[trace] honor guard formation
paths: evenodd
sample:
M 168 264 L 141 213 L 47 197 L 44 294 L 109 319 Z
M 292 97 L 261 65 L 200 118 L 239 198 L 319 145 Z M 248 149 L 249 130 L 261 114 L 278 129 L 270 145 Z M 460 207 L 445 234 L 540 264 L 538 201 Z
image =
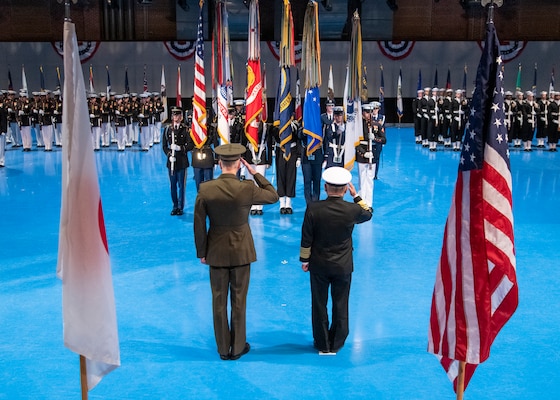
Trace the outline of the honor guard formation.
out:
M 433 152 L 438 151 L 438 146 L 455 151 L 460 151 L 463 137 L 465 133 L 470 112 L 470 99 L 466 98 L 464 90 L 441 89 L 428 87 L 417 91 L 417 97 L 413 101 L 415 141 Z M 536 148 L 556 152 L 560 131 L 559 120 L 560 92 L 554 91 L 541 91 L 538 100 L 532 91 L 523 92 L 519 90 L 514 94 L 510 91 L 504 92 L 505 121 L 510 147 L 528 152 L 532 151 L 532 145 L 535 138 L 537 142 Z

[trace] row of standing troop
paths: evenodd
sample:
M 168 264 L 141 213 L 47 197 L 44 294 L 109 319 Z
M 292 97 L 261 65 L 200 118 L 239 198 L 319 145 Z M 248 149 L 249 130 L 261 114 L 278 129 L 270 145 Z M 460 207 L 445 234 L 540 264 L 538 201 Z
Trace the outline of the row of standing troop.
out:
M 462 140 L 465 132 L 470 111 L 470 100 L 466 98 L 463 90 L 428 88 L 417 90 L 417 97 L 413 101 L 415 141 L 424 147 L 428 147 L 430 151 L 437 151 L 438 144 L 456 151 L 460 151 Z M 532 151 L 533 138 L 537 138 L 537 147 L 544 149 L 547 141 L 549 150 L 555 152 L 560 135 L 559 113 L 560 107 L 560 92 L 553 91 L 549 92 L 542 91 L 537 101 L 532 91 L 522 92 L 517 90 L 514 98 L 512 91 L 506 91 L 504 102 L 505 123 L 508 135 L 508 141 L 512 147 L 519 148 L 523 145 L 524 151 Z

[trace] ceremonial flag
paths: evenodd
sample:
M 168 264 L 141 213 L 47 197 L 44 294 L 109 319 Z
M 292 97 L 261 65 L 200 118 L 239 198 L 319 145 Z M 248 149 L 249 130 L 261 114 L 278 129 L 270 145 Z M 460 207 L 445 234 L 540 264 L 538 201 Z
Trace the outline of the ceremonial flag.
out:
M 504 123 L 503 88 L 503 64 L 499 50 L 499 43 L 492 19 L 487 24 L 485 44 L 478 69 L 471 113 L 466 127 L 455 190 L 445 227 L 441 257 L 437 271 L 431 307 L 428 351 L 437 356 L 457 391 L 457 378 L 459 368 L 465 365 L 464 388 L 466 388 L 477 365 L 485 361 L 489 356 L 491 344 L 500 330 L 513 314 L 518 304 L 518 289 L 516 279 L 516 262 L 514 244 L 512 204 L 512 185 L 506 128 Z
M 262 112 L 262 118 L 263 122 L 266 122 L 268 118 L 268 112 L 267 95 L 267 91 L 266 70 L 266 64 L 263 64 L 263 69 L 262 80 L 263 84 L 262 99 L 262 103 L 263 107 Z
M 13 87 L 13 85 L 11 73 L 10 69 L 8 69 L 8 90 L 14 90 Z
M 535 63 L 534 68 L 534 76 L 532 88 L 533 95 L 536 99 L 537 91 L 537 63 Z
M 94 85 L 93 70 L 91 65 L 90 64 L 89 71 L 89 93 L 95 93 Z
M 110 75 L 108 65 L 106 65 L 107 80 L 106 91 L 107 98 L 109 98 L 110 97 L 110 93 L 112 89 L 110 78 Z
M 161 75 L 160 90 L 163 107 L 164 110 L 163 110 L 161 118 L 162 121 L 166 121 L 168 118 L 168 106 L 167 102 L 166 83 L 164 67 L 162 63 Z
M 381 115 L 385 115 L 384 104 L 384 74 L 383 67 L 384 66 L 380 65 L 380 74 L 381 72 L 380 79 L 379 97 L 380 107 L 379 114 Z
M 365 64 L 364 63 L 363 68 L 361 84 L 361 92 L 360 94 L 361 98 L 361 102 L 364 103 L 368 102 L 369 95 L 368 95 L 367 74 L 367 68 Z
M 228 109 L 232 102 L 232 67 L 230 57 L 230 49 L 229 28 L 227 7 L 225 1 L 219 0 L 216 5 L 216 11 L 215 16 L 216 20 L 215 27 L 216 44 L 217 52 L 217 85 L 216 90 L 218 114 L 218 126 L 217 130 L 222 144 L 230 143 L 230 133 Z
M 451 81 L 451 75 L 450 68 L 448 68 L 446 83 L 446 89 L 450 89 L 452 88 Z
M 62 89 L 61 78 L 60 68 L 58 67 L 56 67 L 57 80 L 57 84 L 56 88 L 57 90 L 61 90 Z
M 181 87 L 181 69 L 179 64 L 177 71 L 177 77 L 176 96 L 176 105 L 177 107 L 182 109 Z
M 327 99 L 335 101 L 334 100 L 335 95 L 334 94 L 334 82 L 332 70 L 332 65 L 330 65 L 329 70 L 328 82 L 327 89 L 328 87 L 327 94 Z
M 422 83 L 422 78 L 421 69 L 419 69 L 418 75 L 417 86 L 417 90 L 423 90 Z
M 261 118 L 261 113 L 263 108 L 261 70 L 260 63 L 260 28 L 258 0 L 251 0 L 249 7 L 248 44 L 247 77 L 246 104 L 245 108 L 246 112 L 245 133 L 248 142 L 252 145 L 254 153 L 258 151 L 259 144 L 258 131 L 259 125 Z
M 42 64 L 39 69 L 40 69 L 40 85 L 41 91 L 45 91 L 46 89 L 45 78 L 43 69 Z
M 148 90 L 148 85 L 146 69 L 146 65 L 144 65 L 143 74 L 143 92 L 147 92 Z
M 350 48 L 349 50 L 344 93 L 344 108 L 346 116 L 346 126 L 344 146 L 344 167 L 349 170 L 353 168 L 355 157 L 355 147 L 359 142 L 360 138 L 363 134 L 363 123 L 362 118 L 360 85 L 363 85 L 362 76 L 362 42 L 360 18 L 356 10 L 353 15 Z
M 522 91 L 521 77 L 522 67 L 520 63 L 518 66 L 518 71 L 516 81 L 516 90 L 517 92 Z
M 299 123 L 303 122 L 302 121 L 303 115 L 303 110 L 301 97 L 300 84 L 299 69 L 296 68 L 296 79 L 295 100 L 295 120 Z
M 400 68 L 399 73 L 397 85 L 397 114 L 400 122 L 401 119 L 403 115 L 403 109 L 402 88 L 402 71 Z
M 463 79 L 462 88 L 463 94 L 466 95 L 467 85 L 467 66 L 465 63 L 464 70 Z
M 302 41 L 304 44 L 302 51 L 302 71 L 305 77 L 304 86 L 306 92 L 303 109 L 303 131 L 307 138 L 306 154 L 309 156 L 322 146 L 323 134 L 321 116 L 319 88 L 321 84 L 320 50 L 319 33 L 318 10 L 318 3 L 314 2 L 308 2 L 304 18 L 303 33 Z
M 192 128 L 190 134 L 197 148 L 201 148 L 205 143 L 207 139 L 207 127 L 206 98 L 204 59 L 203 17 L 203 1 L 199 2 L 199 16 L 197 30 L 197 37 L 195 57 L 194 68 L 194 78 Z
M 24 65 L 22 65 L 22 87 L 21 92 L 23 92 L 26 94 L 28 94 L 28 89 L 26 76 L 25 72 Z
M 552 68 L 550 81 L 549 88 L 549 92 L 548 90 L 549 95 L 549 99 L 552 99 L 551 94 L 554 90 L 555 84 L 554 72 L 554 68 Z
M 125 67 L 125 81 L 124 83 L 125 93 L 128 94 L 130 93 L 129 81 L 128 76 L 128 69 L 129 68 Z
M 433 87 L 436 88 L 438 87 L 438 71 L 437 66 L 436 66 L 434 78 L 434 83 Z
M 74 24 L 66 20 L 64 24 L 64 69 L 65 73 L 63 102 L 62 191 L 57 274 L 62 281 L 63 332 L 65 347 L 86 358 L 87 389 L 91 390 L 107 374 L 120 365 L 120 356 L 115 305 L 110 262 L 94 154 L 91 143 L 91 133 L 84 78 L 82 72 Z
M 281 20 L 281 38 L 279 51 L 280 55 L 279 66 L 279 81 L 275 105 L 275 116 L 274 125 L 279 128 L 280 146 L 285 160 L 289 160 L 291 155 L 292 129 L 292 124 L 294 111 L 292 103 L 290 69 L 295 63 L 295 57 L 294 34 L 291 6 L 289 0 L 283 0 L 283 10 Z

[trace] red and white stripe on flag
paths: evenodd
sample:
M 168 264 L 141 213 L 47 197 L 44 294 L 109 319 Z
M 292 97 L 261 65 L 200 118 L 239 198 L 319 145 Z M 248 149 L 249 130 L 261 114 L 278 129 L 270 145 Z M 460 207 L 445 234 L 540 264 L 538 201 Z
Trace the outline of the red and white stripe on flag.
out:
M 477 72 L 476 87 L 472 99 L 472 108 L 462 146 L 457 182 L 445 228 L 441 256 L 436 275 L 431 309 L 428 350 L 437 356 L 457 391 L 457 379 L 459 362 L 465 362 L 464 388 L 466 388 L 477 365 L 489 358 L 490 348 L 498 333 L 516 310 L 518 302 L 518 292 L 514 243 L 512 201 L 512 184 L 507 136 L 504 120 L 503 62 L 499 53 L 499 42 L 492 20 L 488 22 L 484 50 Z
M 191 136 L 197 148 L 201 148 L 205 143 L 207 139 L 207 129 L 206 96 L 205 79 L 204 58 L 203 51 L 204 47 L 203 36 L 203 24 L 202 5 L 200 9 L 195 57 L 193 108 L 193 112 Z
M 89 391 L 108 373 L 120 365 L 120 355 L 111 268 L 104 223 L 97 172 L 92 145 L 84 79 L 82 73 L 74 24 L 67 21 L 64 25 L 64 75 L 63 109 L 71 112 L 63 112 L 62 183 L 62 194 L 57 273 L 62 280 L 63 322 L 64 343 L 66 347 L 86 358 L 87 384 Z

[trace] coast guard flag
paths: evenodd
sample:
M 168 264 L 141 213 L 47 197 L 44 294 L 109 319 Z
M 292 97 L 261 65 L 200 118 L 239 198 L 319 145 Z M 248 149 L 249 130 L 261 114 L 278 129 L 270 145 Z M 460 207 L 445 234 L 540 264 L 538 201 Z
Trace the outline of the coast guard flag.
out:
M 489 357 L 490 347 L 500 330 L 513 314 L 518 305 L 518 288 L 516 278 L 516 261 L 514 245 L 512 203 L 512 185 L 506 128 L 504 124 L 503 87 L 503 66 L 499 50 L 499 43 L 493 22 L 487 24 L 485 45 L 478 69 L 471 115 L 466 126 L 465 138 L 463 142 L 457 181 L 444 232 L 442 252 L 436 276 L 431 308 L 428 351 L 436 355 L 453 383 L 456 392 L 459 361 L 466 362 L 464 388 L 466 388 L 476 367 Z
M 62 194 L 57 274 L 62 281 L 63 321 L 64 346 L 86 358 L 88 391 L 93 389 L 104 376 L 120 365 L 120 355 L 112 278 L 96 166 L 91 141 L 91 131 L 86 99 L 85 85 L 81 67 L 74 24 L 66 21 L 64 25 L 64 72 L 62 174 Z

